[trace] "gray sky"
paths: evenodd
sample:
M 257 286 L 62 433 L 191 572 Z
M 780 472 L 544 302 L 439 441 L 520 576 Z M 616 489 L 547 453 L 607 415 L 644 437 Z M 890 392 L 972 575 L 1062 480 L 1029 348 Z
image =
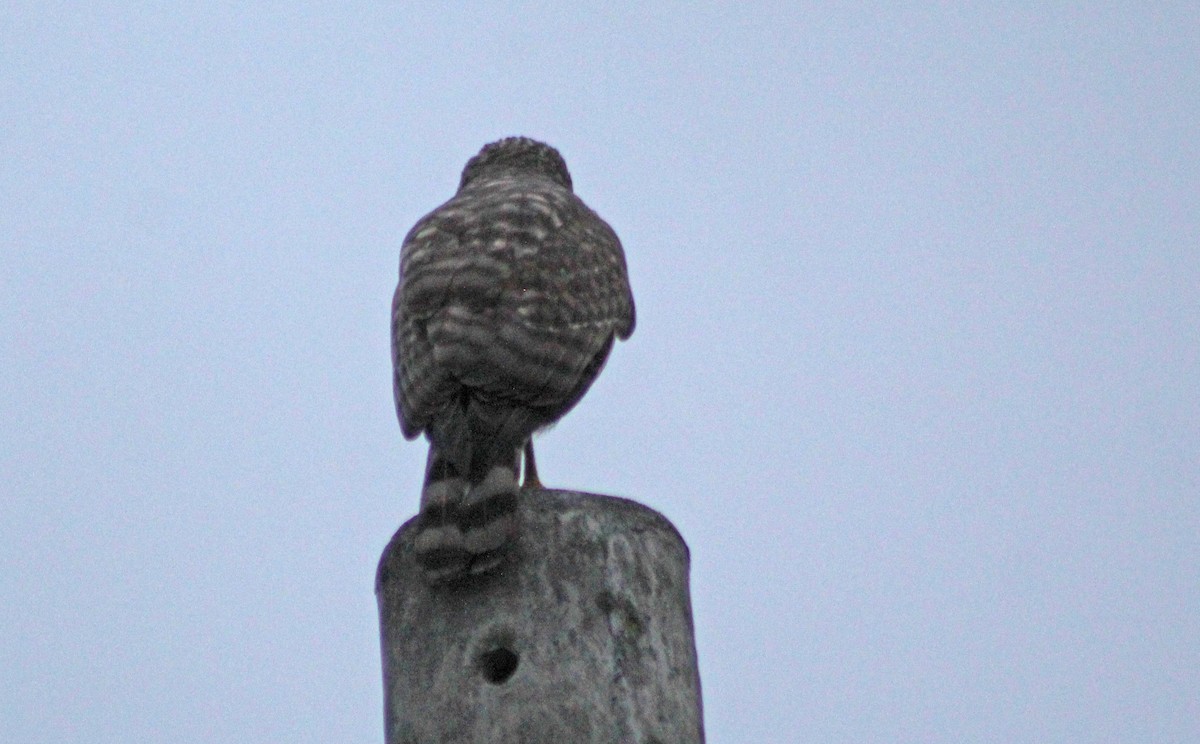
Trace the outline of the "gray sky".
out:
M 633 497 L 665 513 L 687 538 L 709 742 L 1179 742 L 1200 740 L 1200 20 L 1194 3 L 1084 10 L 1037 2 L 979 10 L 936 4 L 660 3 L 586 12 L 563 3 L 461 4 L 455 11 L 389 3 L 77 3 L 9 2 L 0 13 L 0 499 L 0 741 L 26 743 L 381 742 L 383 725 L 373 568 L 390 534 L 416 510 L 425 446 L 402 441 L 392 408 L 387 324 L 401 238 L 415 220 L 453 194 L 462 164 L 486 142 L 515 133 L 543 138 L 563 151 L 580 194 L 613 225 L 625 243 L 640 321 L 582 405 L 538 442 L 548 484 Z

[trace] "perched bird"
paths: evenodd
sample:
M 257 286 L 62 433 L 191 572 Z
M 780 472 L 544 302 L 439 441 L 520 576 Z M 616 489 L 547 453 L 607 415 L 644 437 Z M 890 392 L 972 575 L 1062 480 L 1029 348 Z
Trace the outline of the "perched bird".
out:
M 430 443 L 414 552 L 428 580 L 435 583 L 487 571 L 502 562 L 516 534 L 516 505 L 521 454 L 525 453 L 525 487 L 538 487 L 531 437 L 534 432 L 557 421 L 578 402 L 602 370 L 615 338 L 628 339 L 635 327 L 635 310 L 622 247 L 613 229 L 574 194 L 566 163 L 556 149 L 527 137 L 511 137 L 487 145 L 465 165 L 456 196 L 418 221 L 405 238 L 400 257 L 400 280 L 393 299 L 391 332 L 396 409 L 403 435 L 410 440 L 424 433 Z

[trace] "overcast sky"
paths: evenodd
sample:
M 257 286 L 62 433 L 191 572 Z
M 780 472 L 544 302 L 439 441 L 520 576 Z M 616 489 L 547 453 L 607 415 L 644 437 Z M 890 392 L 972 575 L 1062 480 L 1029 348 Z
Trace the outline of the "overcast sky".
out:
M 453 194 L 463 163 L 485 143 L 514 133 L 542 138 L 562 150 L 580 193 L 622 236 L 638 307 L 638 325 L 579 408 L 538 441 L 542 476 L 549 485 L 632 497 L 666 514 L 686 537 L 709 742 L 1200 742 L 1200 13 L 1194 3 L 1112 4 L 995 3 L 983 11 L 949 4 L 653 3 L 586 11 L 568 3 L 291 3 L 6 2 L 0 18 L 0 741 L 24 744 L 383 742 L 374 568 L 387 539 L 417 509 L 425 445 L 403 441 L 393 414 L 387 326 L 401 238 L 415 220 Z

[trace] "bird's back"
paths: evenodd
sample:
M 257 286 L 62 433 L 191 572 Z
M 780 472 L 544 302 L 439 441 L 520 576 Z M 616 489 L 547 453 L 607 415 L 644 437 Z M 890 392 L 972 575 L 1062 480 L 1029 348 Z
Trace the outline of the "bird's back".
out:
M 493 179 L 470 185 L 418 223 L 406 238 L 401 257 L 401 279 L 394 302 L 398 409 L 407 435 L 414 435 L 463 388 L 477 394 L 547 411 L 547 416 L 558 417 L 577 399 L 586 373 L 596 372 L 595 357 L 609 346 L 613 337 L 627 338 L 634 326 L 634 308 L 620 242 L 611 228 L 570 191 L 548 179 L 534 176 Z

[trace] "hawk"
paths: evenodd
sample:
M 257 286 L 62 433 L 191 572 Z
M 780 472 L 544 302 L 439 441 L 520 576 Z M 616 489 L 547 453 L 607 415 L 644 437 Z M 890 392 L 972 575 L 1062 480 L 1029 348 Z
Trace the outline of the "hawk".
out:
M 513 136 L 487 145 L 465 165 L 455 197 L 419 220 L 404 239 L 400 259 L 400 279 L 393 298 L 391 335 L 396 411 L 406 440 L 424 434 L 430 444 L 413 551 L 428 581 L 437 583 L 488 571 L 502 561 L 515 536 L 518 475 L 524 451 L 524 486 L 539 487 L 531 438 L 534 432 L 559 420 L 580 400 L 599 374 L 616 339 L 626 340 L 634 331 L 635 311 L 622 245 L 612 228 L 573 193 L 571 176 L 558 150 L 532 139 Z

